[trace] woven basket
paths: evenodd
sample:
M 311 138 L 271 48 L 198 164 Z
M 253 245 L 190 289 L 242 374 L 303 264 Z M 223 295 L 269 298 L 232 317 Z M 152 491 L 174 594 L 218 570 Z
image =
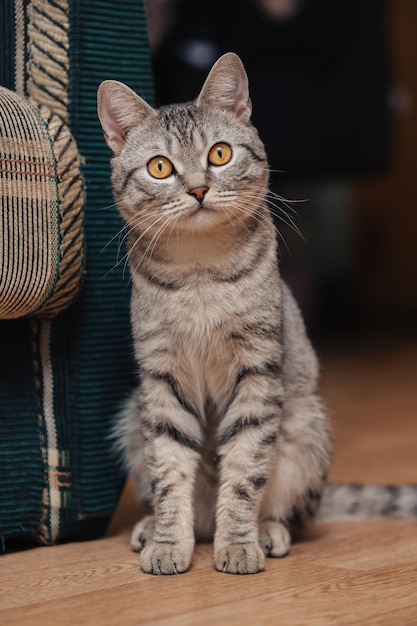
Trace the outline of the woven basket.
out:
M 79 292 L 83 265 L 83 231 L 82 227 L 83 187 L 77 146 L 66 124 L 44 105 L 36 106 L 8 89 L 0 88 L 0 318 L 8 319 L 34 315 L 45 317 L 52 317 L 67 307 Z

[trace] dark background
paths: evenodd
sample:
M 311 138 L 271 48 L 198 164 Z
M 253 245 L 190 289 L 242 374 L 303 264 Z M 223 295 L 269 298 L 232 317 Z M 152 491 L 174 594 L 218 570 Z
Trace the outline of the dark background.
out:
M 254 122 L 268 150 L 272 188 L 286 199 L 306 201 L 280 205 L 302 231 L 304 241 L 280 219 L 275 220 L 280 233 L 281 272 L 293 289 L 303 309 L 310 335 L 322 346 L 338 346 L 386 335 L 414 338 L 417 318 L 417 72 L 417 3 L 413 0 L 338 0 L 294 0 L 292 13 L 270 16 L 256 0 L 197 2 L 190 0 L 162 4 L 148 0 L 150 42 L 152 46 L 158 104 L 195 98 L 214 60 L 225 51 L 236 51 L 244 62 L 249 76 Z

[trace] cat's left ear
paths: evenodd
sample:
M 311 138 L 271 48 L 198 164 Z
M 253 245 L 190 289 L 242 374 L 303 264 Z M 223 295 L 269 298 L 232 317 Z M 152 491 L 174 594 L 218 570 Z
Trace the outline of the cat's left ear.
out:
M 251 100 L 249 96 L 248 81 L 246 72 L 242 62 L 236 54 L 232 53 L 227 53 L 220 57 L 213 66 L 196 101 L 196 106 L 201 107 L 206 104 L 211 107 L 219 108 L 229 110 L 235 114 L 237 118 L 244 122 L 248 122 L 250 118 L 252 110 Z
M 97 94 L 97 111 L 103 129 L 106 143 L 116 156 L 120 153 L 124 145 L 128 132 L 133 128 L 140 125 L 147 116 L 156 114 L 155 110 L 149 105 L 132 90 L 123 83 L 113 80 L 106 80 L 100 84 Z

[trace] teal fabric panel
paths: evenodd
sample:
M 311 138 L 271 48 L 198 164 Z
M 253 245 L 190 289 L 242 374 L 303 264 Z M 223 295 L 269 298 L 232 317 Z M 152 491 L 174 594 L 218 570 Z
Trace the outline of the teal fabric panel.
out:
M 5 547 L 7 538 L 18 535 L 35 534 L 40 522 L 43 481 L 43 462 L 41 457 L 37 401 L 34 388 L 34 380 L 31 349 L 31 333 L 27 320 L 0 321 L 0 536 L 1 544 L 0 549 Z
M 130 277 L 124 266 L 124 247 L 120 247 L 124 234 L 123 225 L 113 202 L 110 181 L 110 152 L 105 144 L 96 111 L 96 94 L 99 83 L 108 78 L 113 78 L 127 83 L 151 102 L 153 97 L 151 68 L 143 3 L 136 0 L 122 3 L 86 0 L 74 0 L 70 5 L 70 126 L 85 164 L 83 170 L 87 192 L 85 211 L 86 269 L 81 296 L 75 306 L 55 322 L 53 332 L 53 353 L 57 361 L 65 349 L 67 397 L 65 421 L 69 426 L 72 483 L 69 508 L 63 510 L 63 538 L 86 531 L 86 520 L 99 524 L 113 512 L 124 479 L 119 460 L 112 454 L 109 434 L 117 412 L 136 380 L 130 329 Z
M 41 450 L 39 422 L 39 407 L 35 391 L 32 342 L 32 337 L 29 320 L 0 320 L 0 551 L 6 549 L 10 538 L 36 534 L 41 521 L 42 496 L 44 483 L 44 466 Z M 0 0 L 0 22 L 2 33 L 0 39 L 0 84 L 10 89 L 14 90 L 15 68 L 14 58 L 15 46 L 14 2 L 7 0 Z
M 14 90 L 14 73 L 15 67 L 14 63 L 15 41 L 14 14 L 14 2 L 11 0 L 0 0 L 0 25 L 1 29 L 0 44 L 0 85 L 12 90 Z

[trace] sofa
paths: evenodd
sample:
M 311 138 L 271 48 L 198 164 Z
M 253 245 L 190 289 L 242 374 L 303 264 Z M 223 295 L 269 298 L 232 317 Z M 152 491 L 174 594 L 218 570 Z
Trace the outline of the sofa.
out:
M 152 103 L 153 86 L 144 7 L 140 0 L 113 1 L 97 0 L 0 0 L 2 35 L 0 42 L 0 549 L 7 550 L 19 540 L 46 544 L 102 536 L 114 511 L 126 477 L 112 446 L 111 433 L 113 421 L 136 379 L 129 320 L 130 280 L 125 263 L 123 246 L 124 228 L 112 199 L 109 165 L 110 153 L 105 144 L 96 112 L 96 89 L 102 80 L 111 78 L 125 82 Z

